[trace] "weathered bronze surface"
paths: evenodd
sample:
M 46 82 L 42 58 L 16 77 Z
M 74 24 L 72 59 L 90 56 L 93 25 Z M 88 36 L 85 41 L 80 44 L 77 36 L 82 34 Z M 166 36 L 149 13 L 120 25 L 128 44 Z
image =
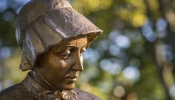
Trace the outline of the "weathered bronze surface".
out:
M 20 12 L 17 18 L 16 37 L 17 41 L 23 52 L 21 60 L 20 68 L 22 71 L 31 70 L 26 77 L 22 82 L 16 85 L 10 87 L 0 92 L 0 100 L 101 100 L 92 94 L 83 91 L 79 89 L 75 89 L 75 83 L 82 70 L 83 72 L 83 60 L 82 53 L 88 48 L 92 41 L 100 35 L 102 31 L 82 15 L 72 8 L 70 4 L 65 0 L 32 0 L 23 7 Z

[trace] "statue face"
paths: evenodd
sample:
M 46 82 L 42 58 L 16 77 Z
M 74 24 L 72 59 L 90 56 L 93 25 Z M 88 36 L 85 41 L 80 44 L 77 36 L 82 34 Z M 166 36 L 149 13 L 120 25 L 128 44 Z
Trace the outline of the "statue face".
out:
M 83 62 L 82 51 L 83 53 L 86 49 L 87 41 L 87 37 L 85 36 L 79 36 L 81 37 L 76 37 L 72 39 L 66 40 L 48 50 L 48 51 L 39 57 L 40 68 L 38 69 L 39 71 L 43 76 L 50 84 L 58 89 L 62 90 L 69 90 L 74 88 L 75 87 L 75 83 L 80 73 L 83 69 Z

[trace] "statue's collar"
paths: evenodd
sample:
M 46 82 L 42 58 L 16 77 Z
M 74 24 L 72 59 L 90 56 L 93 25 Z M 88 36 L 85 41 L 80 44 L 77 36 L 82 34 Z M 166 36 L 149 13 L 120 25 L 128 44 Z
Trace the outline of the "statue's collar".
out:
M 76 93 L 72 90 L 65 90 L 61 91 L 59 90 L 55 90 L 55 88 L 54 88 L 49 84 L 48 83 L 46 80 L 42 80 L 42 78 L 37 78 L 37 80 L 34 78 L 36 77 L 40 77 L 36 75 L 34 75 L 35 77 L 33 77 L 32 72 L 29 72 L 25 79 L 24 79 L 22 83 L 32 95 L 36 98 L 38 99 L 36 100 L 77 100 L 77 98 Z

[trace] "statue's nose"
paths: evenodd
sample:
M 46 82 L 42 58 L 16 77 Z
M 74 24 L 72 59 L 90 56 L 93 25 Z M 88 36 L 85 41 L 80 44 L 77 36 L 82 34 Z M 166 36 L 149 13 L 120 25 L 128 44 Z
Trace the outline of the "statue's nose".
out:
M 82 54 L 78 53 L 77 53 L 75 57 L 74 55 L 75 66 L 74 64 L 73 69 L 79 71 L 83 71 L 84 70 L 83 63 L 83 58 Z

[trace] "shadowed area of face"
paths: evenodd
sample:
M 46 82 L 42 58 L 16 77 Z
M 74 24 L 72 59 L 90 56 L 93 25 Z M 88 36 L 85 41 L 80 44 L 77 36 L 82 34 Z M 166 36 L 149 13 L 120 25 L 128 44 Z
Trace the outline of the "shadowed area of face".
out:
M 77 37 L 62 41 L 62 42 L 55 46 L 51 48 L 45 53 L 39 57 L 39 71 L 46 80 L 53 86 L 58 89 L 63 90 L 69 90 L 74 88 L 76 80 L 79 75 L 82 70 L 83 72 L 83 62 L 82 51 L 83 53 L 86 49 L 87 41 L 87 37 L 85 36 L 81 36 Z

